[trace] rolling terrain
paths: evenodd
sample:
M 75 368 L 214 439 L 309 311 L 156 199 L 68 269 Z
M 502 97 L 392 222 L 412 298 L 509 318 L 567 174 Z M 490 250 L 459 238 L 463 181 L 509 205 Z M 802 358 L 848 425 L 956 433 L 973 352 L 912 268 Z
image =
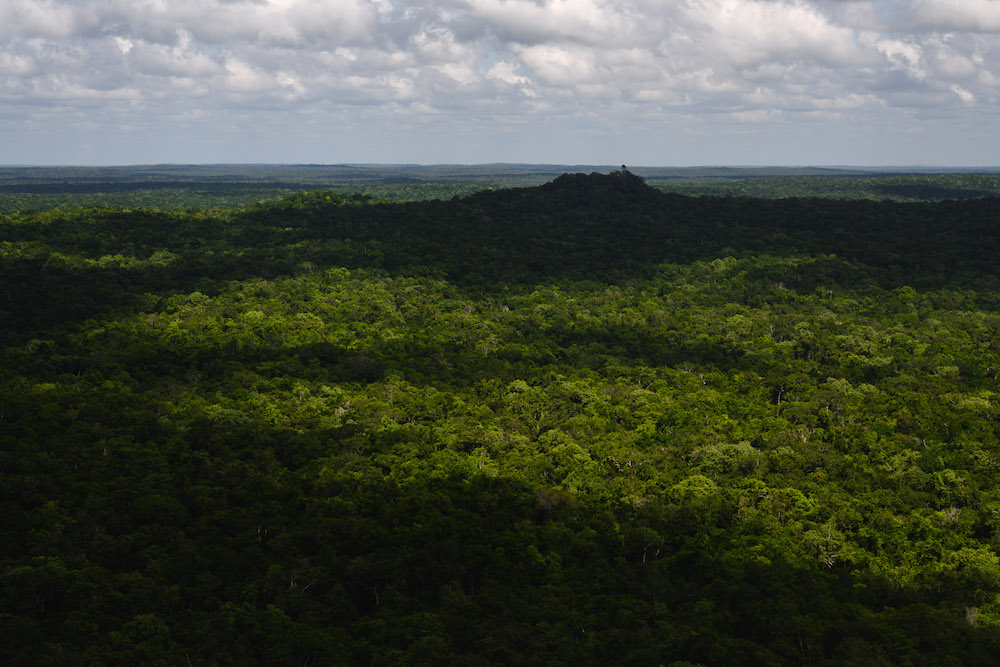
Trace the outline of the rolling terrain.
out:
M 541 183 L 401 202 L 318 189 L 231 208 L 169 210 L 119 207 L 13 212 L 0 216 L 0 345 L 0 660 L 7 664 L 104 664 L 819 665 L 992 664 L 1000 647 L 1000 311 L 1000 198 L 979 196 L 915 202 L 868 199 L 687 196 L 665 191 L 628 172 L 564 174 Z

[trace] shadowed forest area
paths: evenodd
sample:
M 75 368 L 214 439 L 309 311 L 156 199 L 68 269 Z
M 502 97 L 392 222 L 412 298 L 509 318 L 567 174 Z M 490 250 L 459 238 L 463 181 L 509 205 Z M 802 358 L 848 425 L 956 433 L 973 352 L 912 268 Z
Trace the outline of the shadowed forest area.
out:
M 826 665 L 993 664 L 1000 647 L 1000 395 L 1000 200 L 985 174 L 863 182 L 852 175 L 814 176 L 922 201 L 706 191 L 690 197 L 626 171 L 549 176 L 543 184 L 506 184 L 402 201 L 324 189 L 234 206 L 159 210 L 126 206 L 34 211 L 9 205 L 0 219 L 0 345 L 0 660 L 7 664 L 576 665 Z M 817 188 L 808 175 L 778 174 L 787 188 Z

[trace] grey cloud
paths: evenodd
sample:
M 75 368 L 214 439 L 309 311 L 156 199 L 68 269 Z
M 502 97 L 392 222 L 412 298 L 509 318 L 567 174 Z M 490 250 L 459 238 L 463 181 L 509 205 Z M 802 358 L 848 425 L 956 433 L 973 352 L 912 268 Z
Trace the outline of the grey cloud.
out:
M 637 119 L 700 113 L 732 116 L 734 122 L 759 123 L 801 114 L 880 114 L 892 110 L 948 109 L 951 114 L 998 104 L 1000 79 L 1000 4 L 992 0 L 965 0 L 959 5 L 939 0 L 533 0 L 271 0 L 6 0 L 0 8 L 0 105 L 34 106 L 50 114 L 55 101 L 64 111 L 107 103 L 107 117 L 180 118 L 196 106 L 204 123 L 223 111 L 263 108 L 297 113 L 380 113 L 455 120 L 465 113 L 498 121 L 515 116 L 585 118 L 623 112 Z
M 901 22 L 906 29 L 939 32 L 955 31 L 989 33 L 1000 33 L 1000 4 L 992 0 L 962 0 L 957 2 L 953 0 L 899 0 L 897 4 Z

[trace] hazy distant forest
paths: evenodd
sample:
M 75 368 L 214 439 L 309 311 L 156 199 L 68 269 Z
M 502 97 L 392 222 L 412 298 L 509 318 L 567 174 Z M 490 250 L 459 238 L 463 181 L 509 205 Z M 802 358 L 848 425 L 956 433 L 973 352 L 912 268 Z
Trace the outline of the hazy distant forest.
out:
M 916 173 L 807 169 L 576 169 L 556 166 L 400 167 L 396 166 L 0 168 L 0 663 L 12 665 L 995 665 L 1000 646 L 1000 174 L 985 172 Z
M 116 206 L 173 209 L 234 207 L 276 199 L 299 192 L 319 189 L 342 194 L 360 194 L 396 202 L 464 197 L 487 189 L 539 186 L 565 173 L 609 172 L 619 167 L 495 164 L 487 165 L 171 165 L 113 167 L 0 167 L 0 212 Z M 980 198 L 1000 195 L 1000 169 L 905 172 L 886 168 L 880 169 L 756 167 L 691 167 L 685 168 L 635 168 L 634 173 L 661 192 L 697 196 L 724 196 L 770 198 L 810 197 L 910 201 Z

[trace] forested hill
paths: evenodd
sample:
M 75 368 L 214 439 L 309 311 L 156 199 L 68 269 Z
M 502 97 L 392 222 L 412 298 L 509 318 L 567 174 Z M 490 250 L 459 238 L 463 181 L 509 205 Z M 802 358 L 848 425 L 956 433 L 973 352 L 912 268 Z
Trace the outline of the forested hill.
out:
M 939 286 L 952 283 L 975 284 L 993 280 L 1000 243 L 1000 198 L 915 204 L 807 199 L 696 198 L 664 194 L 626 171 L 612 174 L 567 174 L 541 187 L 482 192 L 463 199 L 370 206 L 368 211 L 358 211 L 358 201 L 319 192 L 286 199 L 279 205 L 264 204 L 246 218 L 267 226 L 296 225 L 301 239 L 346 238 L 366 250 L 350 262 L 395 271 L 442 270 L 450 280 L 487 286 L 495 282 L 531 283 L 538 280 L 647 277 L 661 262 L 681 262 L 764 253 L 785 256 L 799 254 L 825 257 L 815 269 L 861 271 L 884 286 Z M 789 281 L 809 290 L 825 277 L 799 274 L 789 275 Z M 329 260 L 344 261 L 342 254 Z
M 1000 199 L 913 204 L 809 199 L 764 200 L 666 195 L 625 172 L 565 175 L 543 186 L 484 192 L 453 200 L 397 203 L 316 190 L 226 211 L 109 208 L 8 214 L 0 219 L 0 661 L 13 665 L 838 665 L 996 664 L 1000 644 Z

